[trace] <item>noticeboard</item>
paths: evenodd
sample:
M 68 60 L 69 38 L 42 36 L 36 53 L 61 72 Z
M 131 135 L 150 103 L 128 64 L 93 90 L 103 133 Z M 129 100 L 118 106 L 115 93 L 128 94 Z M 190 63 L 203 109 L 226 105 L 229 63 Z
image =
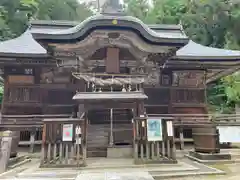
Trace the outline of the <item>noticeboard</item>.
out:
M 73 124 L 64 124 L 63 126 L 62 141 L 72 141 L 73 139 Z
M 148 141 L 162 141 L 162 119 L 149 118 L 148 120 L 147 118 L 147 135 Z
M 166 125 L 167 123 L 167 133 L 169 137 L 173 137 L 173 125 L 172 121 L 167 121 Z
M 219 126 L 217 127 L 219 131 L 219 139 L 220 143 L 228 143 L 226 142 L 235 143 L 240 143 L 240 126 Z

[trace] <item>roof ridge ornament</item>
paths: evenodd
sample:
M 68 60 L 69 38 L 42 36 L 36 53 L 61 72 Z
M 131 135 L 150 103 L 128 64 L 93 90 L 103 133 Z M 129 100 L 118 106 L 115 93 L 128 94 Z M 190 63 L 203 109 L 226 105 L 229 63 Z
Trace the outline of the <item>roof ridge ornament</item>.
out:
M 108 15 L 126 15 L 124 14 L 123 5 L 118 1 L 120 0 L 106 0 L 106 1 L 103 5 L 101 10 L 101 14 Z

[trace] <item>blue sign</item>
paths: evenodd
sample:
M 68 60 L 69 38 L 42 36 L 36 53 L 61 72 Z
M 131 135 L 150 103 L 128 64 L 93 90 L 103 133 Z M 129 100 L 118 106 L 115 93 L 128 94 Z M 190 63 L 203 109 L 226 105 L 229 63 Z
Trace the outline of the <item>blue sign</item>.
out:
M 148 141 L 162 141 L 162 120 L 160 119 L 148 119 L 147 122 L 147 133 Z

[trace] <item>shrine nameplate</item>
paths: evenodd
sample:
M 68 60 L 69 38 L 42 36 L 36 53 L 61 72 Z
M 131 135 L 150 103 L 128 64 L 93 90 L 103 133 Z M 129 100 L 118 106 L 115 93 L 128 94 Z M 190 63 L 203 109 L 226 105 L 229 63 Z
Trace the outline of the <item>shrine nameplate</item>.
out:
M 8 76 L 8 82 L 11 84 L 34 84 L 34 76 L 20 75 L 10 75 L 12 76 Z

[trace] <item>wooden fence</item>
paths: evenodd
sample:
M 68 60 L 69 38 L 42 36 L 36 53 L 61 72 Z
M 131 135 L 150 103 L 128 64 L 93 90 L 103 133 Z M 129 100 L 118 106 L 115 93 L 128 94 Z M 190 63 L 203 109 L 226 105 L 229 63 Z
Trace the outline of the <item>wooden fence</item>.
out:
M 73 167 L 86 166 L 86 131 L 85 129 L 86 125 L 84 120 L 74 119 L 69 118 L 63 119 L 48 119 L 44 120 L 43 134 L 42 139 L 41 167 L 66 167 L 68 166 Z M 72 132 L 70 132 L 69 136 L 72 136 L 72 139 L 64 140 L 64 130 L 63 132 L 64 125 L 68 125 L 72 126 Z M 77 135 L 77 127 L 81 129 L 81 133 L 79 137 Z
M 168 136 L 166 122 L 171 120 L 166 120 L 162 119 L 162 130 L 163 136 L 162 140 L 153 141 L 149 141 L 148 139 L 147 132 L 147 119 L 145 118 L 136 118 L 134 124 L 134 157 L 135 163 L 176 163 L 176 150 L 175 146 L 174 137 L 172 137 Z
M 173 120 L 174 128 L 179 130 L 177 138 L 175 135 L 174 141 L 176 144 L 180 144 L 180 149 L 185 149 L 186 142 L 193 142 L 193 139 L 190 137 L 184 137 L 184 129 L 197 127 L 209 123 L 222 126 L 230 126 L 228 125 L 240 126 L 240 114 L 227 114 L 215 116 L 216 115 L 206 114 L 156 114 L 158 115 L 149 114 L 150 117 L 155 117 L 153 116 L 161 117 L 166 120 Z M 68 118 L 72 115 L 68 114 L 69 115 L 3 115 L 2 118 L 1 131 L 13 128 L 12 130 L 17 130 L 18 128 L 21 132 L 19 145 L 30 145 L 30 152 L 34 152 L 34 145 L 38 144 L 38 145 L 42 144 L 42 125 L 43 127 L 42 119 L 61 118 Z M 136 156 L 138 159 L 144 161 L 148 159 L 162 160 L 162 158 L 168 159 L 171 155 L 167 149 L 168 145 L 168 140 L 171 145 L 171 139 L 164 139 L 165 142 L 150 142 L 146 143 L 146 129 L 140 127 L 143 125 L 139 121 L 135 123 L 136 132 L 137 149 L 135 145 L 135 151 L 137 151 L 138 156 Z M 70 153 L 73 145 L 74 152 L 76 152 L 74 156 L 77 157 L 77 149 L 76 145 L 67 143 L 69 151 Z M 55 146 L 52 142 L 50 149 L 54 152 L 54 145 L 59 152 L 60 148 L 61 150 L 59 141 Z M 63 147 L 63 151 L 66 150 L 66 142 L 61 145 Z M 47 153 L 48 144 L 45 148 Z M 31 122 L 36 124 L 32 125 L 31 126 Z M 140 128 L 139 133 L 137 128 Z M 63 156 L 67 153 L 62 153 Z M 170 145 L 170 152 L 172 151 Z M 70 157 L 71 153 L 67 156 Z M 38 129 L 36 131 L 36 125 Z M 51 155 L 54 156 L 54 153 Z M 28 127 L 28 129 L 25 128 Z

